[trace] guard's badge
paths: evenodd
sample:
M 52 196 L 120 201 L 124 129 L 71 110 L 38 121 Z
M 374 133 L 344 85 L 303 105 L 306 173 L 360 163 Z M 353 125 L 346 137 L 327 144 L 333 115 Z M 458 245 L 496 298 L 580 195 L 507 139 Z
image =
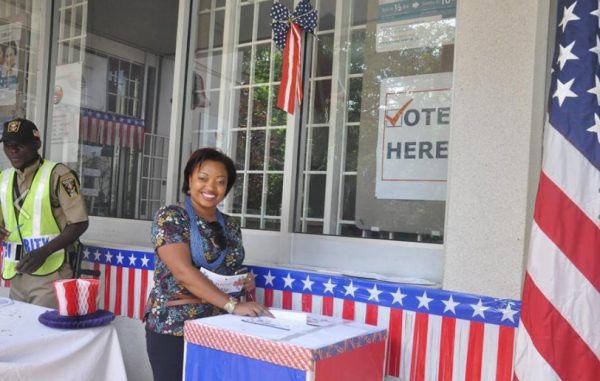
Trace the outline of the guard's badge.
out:
M 78 195 L 79 195 L 79 190 L 78 185 L 74 177 L 68 177 L 70 178 L 63 179 L 61 182 L 62 186 L 69 197 L 74 197 Z
M 7 132 L 15 133 L 19 131 L 21 122 L 19 121 L 12 121 L 8 123 L 7 128 Z

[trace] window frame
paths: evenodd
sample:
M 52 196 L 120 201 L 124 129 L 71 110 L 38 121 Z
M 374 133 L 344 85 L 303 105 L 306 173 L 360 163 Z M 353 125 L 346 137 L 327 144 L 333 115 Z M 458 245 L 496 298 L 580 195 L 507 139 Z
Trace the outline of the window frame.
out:
M 298 113 L 293 117 L 287 117 L 286 143 L 280 231 L 242 229 L 248 262 L 254 264 L 276 263 L 328 269 L 350 273 L 360 272 L 395 277 L 418 278 L 440 283 L 443 277 L 443 259 L 444 245 L 426 243 L 359 238 L 318 234 L 294 233 L 294 210 L 297 198 L 296 182 L 303 169 L 294 162 L 300 157 L 302 137 L 300 127 L 307 117 L 306 113 Z M 195 54 L 193 35 L 196 31 L 198 3 L 190 0 L 180 0 L 179 7 L 173 94 L 173 105 L 171 113 L 167 175 L 166 204 L 174 203 L 180 200 L 181 169 L 186 159 L 182 154 L 185 125 L 192 118 L 186 118 L 189 102 L 187 84 L 191 72 L 189 54 Z M 148 237 L 151 221 L 136 221 L 99 217 L 90 217 L 92 224 L 97 228 L 89 230 L 84 236 L 84 241 L 99 242 L 111 237 L 111 243 L 149 247 Z M 222 70 L 231 74 L 234 63 L 234 45 L 226 42 L 238 34 L 238 26 L 231 25 L 239 16 L 239 4 L 227 3 L 225 10 L 224 36 Z M 234 88 L 233 84 L 221 80 L 220 112 L 224 117 L 219 119 L 217 143 L 229 153 L 232 143 L 224 122 L 232 115 L 231 98 Z M 343 168 L 343 159 L 334 164 L 334 155 L 328 155 L 326 192 L 330 195 L 337 193 L 342 185 L 342 177 L 347 174 Z M 337 232 L 341 229 L 340 198 L 326 197 L 324 217 L 328 232 Z M 343 153 L 342 143 L 347 126 L 345 113 L 342 109 L 336 116 L 344 128 L 330 128 L 329 140 L 338 142 L 335 148 L 336 156 Z M 346 71 L 349 55 L 334 55 L 338 72 L 332 71 L 332 77 Z M 343 27 L 345 38 L 339 33 L 334 33 L 334 47 L 350 36 L 354 28 L 349 25 Z M 347 7 L 337 7 L 335 31 L 341 27 L 341 11 L 350 12 Z M 353 76 L 349 72 L 343 78 L 346 83 Z M 332 82 L 332 93 L 337 85 Z M 338 6 L 344 0 L 337 0 Z

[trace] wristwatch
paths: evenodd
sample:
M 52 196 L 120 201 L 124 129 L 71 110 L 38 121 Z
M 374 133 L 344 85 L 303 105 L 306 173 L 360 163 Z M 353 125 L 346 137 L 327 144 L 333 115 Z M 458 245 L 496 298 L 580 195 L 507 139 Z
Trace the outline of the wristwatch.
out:
M 229 297 L 229 300 L 222 308 L 230 314 L 234 314 L 233 313 L 236 307 L 239 302 L 236 298 L 232 297 Z

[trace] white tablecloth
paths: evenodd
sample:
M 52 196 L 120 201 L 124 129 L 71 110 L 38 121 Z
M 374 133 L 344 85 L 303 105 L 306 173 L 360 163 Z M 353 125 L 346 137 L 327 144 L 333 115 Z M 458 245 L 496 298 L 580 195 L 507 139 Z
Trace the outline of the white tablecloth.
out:
M 105 380 L 118 381 L 127 379 L 123 360 L 116 329 L 111 325 L 101 327 L 82 329 L 60 329 L 50 328 L 38 322 L 39 315 L 45 312 L 46 308 L 24 303 L 16 302 L 8 305 L 0 305 L 0 381 L 30 381 L 61 380 L 59 381 Z

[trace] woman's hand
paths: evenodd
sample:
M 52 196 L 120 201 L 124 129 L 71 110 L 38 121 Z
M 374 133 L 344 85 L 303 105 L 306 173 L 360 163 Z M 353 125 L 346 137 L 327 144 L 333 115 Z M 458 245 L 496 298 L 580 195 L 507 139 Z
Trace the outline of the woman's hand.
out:
M 232 313 L 236 315 L 257 317 L 258 316 L 264 316 L 273 317 L 273 315 L 269 312 L 268 308 L 256 302 L 239 302 Z
M 243 283 L 243 287 L 245 291 L 250 293 L 254 291 L 256 287 L 255 279 L 255 275 L 251 273 L 248 273 L 246 277 L 244 278 Z

